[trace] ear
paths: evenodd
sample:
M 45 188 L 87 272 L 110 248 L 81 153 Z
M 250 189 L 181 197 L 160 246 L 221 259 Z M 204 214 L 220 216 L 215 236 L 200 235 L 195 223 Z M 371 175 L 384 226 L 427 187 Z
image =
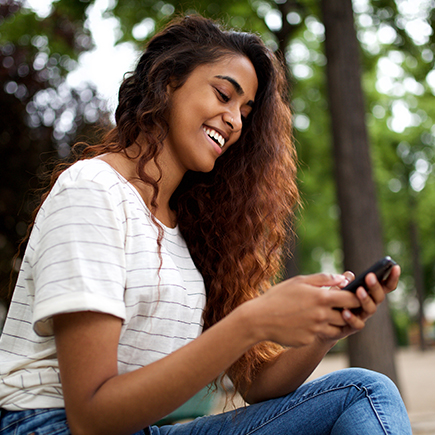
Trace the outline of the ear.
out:
M 172 78 L 170 78 L 168 83 L 166 87 L 166 91 L 169 97 L 170 96 L 171 96 L 176 89 L 177 89 L 177 85 L 175 80 Z

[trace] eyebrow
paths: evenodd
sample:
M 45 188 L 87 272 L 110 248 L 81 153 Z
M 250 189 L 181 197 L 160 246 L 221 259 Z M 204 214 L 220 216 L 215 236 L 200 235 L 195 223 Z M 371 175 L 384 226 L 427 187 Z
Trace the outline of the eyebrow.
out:
M 232 84 L 236 91 L 238 95 L 243 95 L 245 94 L 243 89 L 239 83 L 233 78 L 229 76 L 226 76 L 218 75 L 214 77 L 224 80 L 225 80 Z M 253 100 L 249 100 L 246 104 L 251 107 L 253 107 L 254 103 L 254 101 Z

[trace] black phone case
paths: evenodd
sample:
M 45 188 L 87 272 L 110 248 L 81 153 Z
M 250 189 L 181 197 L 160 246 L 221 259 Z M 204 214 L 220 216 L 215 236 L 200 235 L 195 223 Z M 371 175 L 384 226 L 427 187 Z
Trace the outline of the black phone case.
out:
M 376 276 L 379 282 L 384 281 L 388 276 L 390 272 L 392 267 L 397 264 L 397 263 L 388 256 L 387 256 L 377 262 L 364 272 L 356 277 L 355 279 L 342 289 L 355 293 L 358 288 L 362 286 L 368 291 L 367 286 L 365 282 L 365 278 L 368 273 L 375 273 Z

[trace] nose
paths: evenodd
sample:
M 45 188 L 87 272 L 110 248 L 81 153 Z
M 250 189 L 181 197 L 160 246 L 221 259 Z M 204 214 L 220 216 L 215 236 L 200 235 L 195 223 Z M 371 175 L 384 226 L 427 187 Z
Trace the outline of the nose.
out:
M 241 116 L 240 114 L 236 115 L 229 112 L 224 114 L 224 122 L 230 127 L 233 132 L 237 132 L 241 130 L 242 128 L 242 123 Z

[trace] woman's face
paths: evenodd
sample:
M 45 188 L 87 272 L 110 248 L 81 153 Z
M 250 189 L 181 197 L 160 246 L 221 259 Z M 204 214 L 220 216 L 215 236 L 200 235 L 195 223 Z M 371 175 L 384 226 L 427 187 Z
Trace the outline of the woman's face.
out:
M 177 89 L 170 88 L 169 133 L 164 146 L 169 152 L 173 161 L 183 173 L 188 170 L 207 172 L 213 169 L 216 159 L 229 147 L 237 141 L 241 134 L 243 121 L 251 112 L 258 85 L 257 77 L 253 66 L 248 58 L 238 55 L 227 55 L 217 62 L 198 66 L 191 74 L 183 85 Z

